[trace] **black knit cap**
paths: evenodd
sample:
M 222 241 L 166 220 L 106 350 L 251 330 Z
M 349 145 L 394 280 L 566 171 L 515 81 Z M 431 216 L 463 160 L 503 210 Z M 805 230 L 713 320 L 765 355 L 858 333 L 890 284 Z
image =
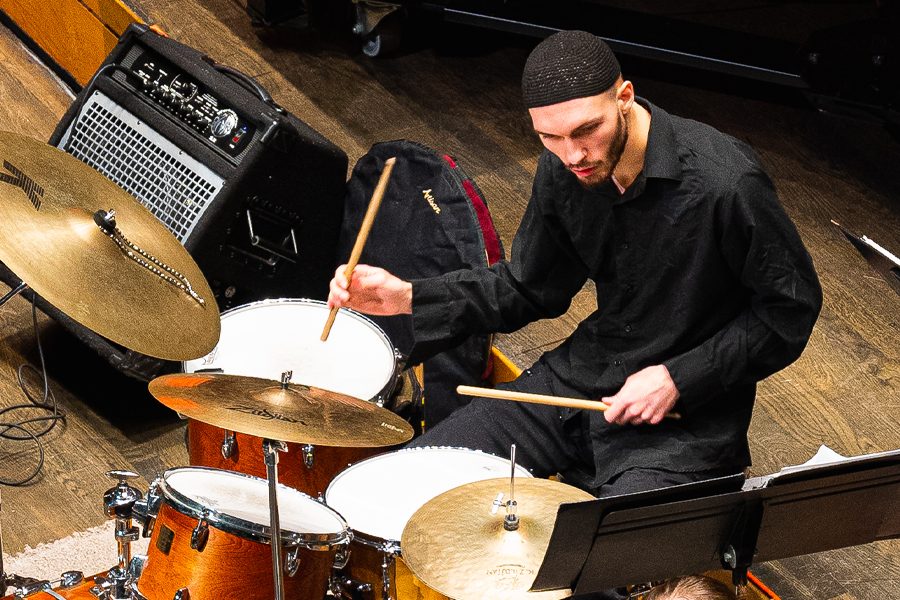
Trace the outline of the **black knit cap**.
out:
M 552 35 L 540 43 L 528 57 L 522 79 L 523 95 L 526 108 L 535 108 L 600 94 L 611 88 L 621 74 L 619 63 L 607 44 L 594 35 L 583 31 L 563 31 Z

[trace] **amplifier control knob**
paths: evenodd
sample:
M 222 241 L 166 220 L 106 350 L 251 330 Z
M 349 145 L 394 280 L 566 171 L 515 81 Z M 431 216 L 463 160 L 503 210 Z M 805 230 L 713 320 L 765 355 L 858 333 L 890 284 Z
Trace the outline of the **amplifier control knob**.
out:
M 225 109 L 218 112 L 212 120 L 210 126 L 211 132 L 217 137 L 224 137 L 232 133 L 238 122 L 238 118 L 235 112 L 229 109 Z

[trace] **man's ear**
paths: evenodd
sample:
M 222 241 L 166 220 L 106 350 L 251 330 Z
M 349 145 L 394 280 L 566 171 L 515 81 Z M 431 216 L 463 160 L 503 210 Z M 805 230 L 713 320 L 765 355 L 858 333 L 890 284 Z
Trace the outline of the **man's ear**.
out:
M 633 105 L 635 96 L 632 82 L 625 80 L 618 87 L 616 93 L 617 102 L 619 105 L 623 114 L 627 114 Z

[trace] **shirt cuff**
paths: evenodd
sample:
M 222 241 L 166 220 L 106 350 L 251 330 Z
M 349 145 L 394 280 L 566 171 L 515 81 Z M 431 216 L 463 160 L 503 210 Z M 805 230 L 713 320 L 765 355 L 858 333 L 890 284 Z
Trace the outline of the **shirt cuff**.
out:
M 710 399 L 724 392 L 725 388 L 717 374 L 714 365 L 707 358 L 700 348 L 693 351 L 677 356 L 662 363 L 667 369 L 680 395 L 679 400 L 683 405 L 688 413 L 698 410 Z

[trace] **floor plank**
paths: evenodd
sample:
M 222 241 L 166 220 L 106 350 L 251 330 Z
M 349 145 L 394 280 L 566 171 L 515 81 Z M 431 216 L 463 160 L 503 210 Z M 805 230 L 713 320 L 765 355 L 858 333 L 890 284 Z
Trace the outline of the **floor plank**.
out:
M 897 399 L 900 388 L 900 299 L 845 240 L 831 218 L 900 253 L 900 144 L 881 125 L 816 112 L 800 97 L 764 87 L 731 82 L 623 58 L 622 63 L 638 92 L 669 112 L 706 122 L 751 144 L 773 177 L 783 203 L 813 257 L 824 288 L 825 306 L 804 355 L 794 364 L 760 384 L 751 432 L 754 477 L 808 460 L 822 443 L 847 456 L 900 448 Z M 258 78 L 280 103 L 346 151 L 352 165 L 375 142 L 401 138 L 416 140 L 457 158 L 485 193 L 507 252 L 527 201 L 540 147 L 522 106 L 518 82 L 531 41 L 487 32 L 468 32 L 465 46 L 457 26 L 430 30 L 397 56 L 375 60 L 362 55 L 354 38 L 334 33 L 251 27 L 241 2 L 226 0 L 133 0 L 129 4 L 148 21 L 158 23 L 171 36 Z M 101 493 L 112 484 L 102 474 L 110 468 L 131 468 L 140 474 L 139 488 L 166 468 L 185 465 L 184 423 L 149 397 L 143 385 L 119 375 L 42 315 L 39 320 L 54 390 L 68 421 L 45 439 L 45 468 L 29 487 L 3 487 L 3 546 L 10 553 L 102 523 Z M 758 565 L 753 570 L 783 598 L 847 600 L 900 599 L 900 542 L 888 541 Z M 73 97 L 5 29 L 0 32 L 0 128 L 47 139 Z M 19 297 L 0 308 L 0 403 L 21 402 L 13 372 L 22 361 L 37 362 L 28 304 Z M 565 337 L 596 305 L 592 286 L 584 288 L 567 315 L 496 338 L 496 345 L 522 368 Z M 33 460 L 33 449 L 0 444 L 0 478 L 11 465 Z

